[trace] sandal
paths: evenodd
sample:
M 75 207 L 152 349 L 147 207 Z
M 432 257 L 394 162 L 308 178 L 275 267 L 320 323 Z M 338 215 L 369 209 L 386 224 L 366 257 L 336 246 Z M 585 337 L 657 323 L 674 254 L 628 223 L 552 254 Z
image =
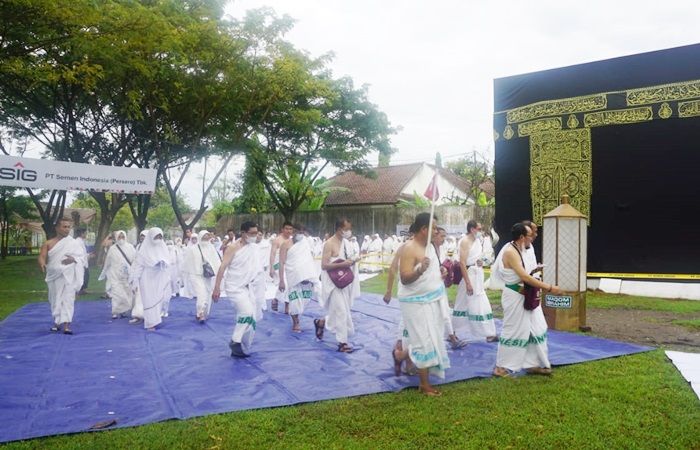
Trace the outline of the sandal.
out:
M 456 350 L 466 347 L 469 343 L 465 340 L 458 339 L 458 338 L 453 341 L 452 340 L 450 341 L 451 345 L 451 349 Z
M 529 368 L 525 369 L 527 374 L 532 374 L 550 376 L 552 375 L 552 369 L 550 368 L 534 367 L 533 368 Z
M 512 376 L 511 372 L 506 369 L 500 367 L 496 367 L 493 372 L 492 374 L 496 377 L 503 378 L 507 378 Z
M 51 333 L 52 332 L 58 332 L 60 329 L 58 325 L 55 325 L 50 328 Z
M 314 319 L 315 332 L 316 338 L 319 340 L 323 340 L 325 322 L 322 326 L 321 323 L 321 319 Z
M 438 390 L 433 388 L 427 389 L 423 389 L 423 388 L 419 386 L 418 391 L 419 389 L 419 392 L 427 396 L 434 397 L 438 397 L 442 395 L 441 391 Z
M 345 343 L 342 343 L 338 345 L 338 352 L 347 353 L 351 353 L 353 352 L 353 348 L 352 348 Z
M 63 333 L 64 334 L 69 335 L 73 335 L 73 331 L 69 328 L 64 328 Z

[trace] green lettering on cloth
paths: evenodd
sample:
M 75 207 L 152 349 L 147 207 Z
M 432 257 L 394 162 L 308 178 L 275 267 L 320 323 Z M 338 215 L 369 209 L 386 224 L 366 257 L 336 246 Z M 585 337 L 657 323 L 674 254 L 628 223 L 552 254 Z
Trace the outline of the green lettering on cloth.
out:
M 238 318 L 237 321 L 238 324 L 250 324 L 253 328 L 255 331 L 256 327 L 256 322 L 252 316 L 244 316 Z
M 541 344 L 545 342 L 547 338 L 547 331 L 541 335 L 536 336 L 530 335 L 528 339 L 504 339 L 503 337 L 499 337 L 499 342 L 501 345 L 513 347 L 521 347 L 523 348 L 530 344 Z
M 472 315 L 465 311 L 459 311 L 455 310 L 453 313 L 453 317 L 466 317 L 468 320 L 481 322 L 493 319 L 493 314 L 491 313 L 484 315 Z

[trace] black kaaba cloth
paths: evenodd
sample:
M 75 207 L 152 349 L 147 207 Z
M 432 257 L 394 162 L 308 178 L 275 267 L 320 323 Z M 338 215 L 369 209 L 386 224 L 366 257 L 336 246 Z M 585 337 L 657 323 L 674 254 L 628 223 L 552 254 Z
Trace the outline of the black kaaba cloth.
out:
M 495 229 L 507 243 L 512 223 L 532 217 L 541 226 L 542 216 L 558 205 L 563 194 L 571 196 L 571 204 L 589 218 L 588 253 L 588 271 L 611 273 L 700 274 L 700 44 L 687 46 L 503 78 L 494 80 L 494 122 L 496 201 Z

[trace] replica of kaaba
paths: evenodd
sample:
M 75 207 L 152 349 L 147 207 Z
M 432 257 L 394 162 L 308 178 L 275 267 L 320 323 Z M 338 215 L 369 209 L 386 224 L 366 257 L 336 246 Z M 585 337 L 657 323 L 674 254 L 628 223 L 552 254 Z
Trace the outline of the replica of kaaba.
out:
M 508 241 L 512 224 L 523 219 L 532 219 L 541 225 L 543 216 L 558 205 L 563 194 L 569 194 L 571 205 L 588 217 L 588 276 L 613 276 L 623 274 L 642 274 L 638 277 L 681 280 L 698 279 L 700 272 L 700 44 L 687 46 L 502 78 L 494 80 L 494 116 L 496 207 L 494 226 L 504 242 Z

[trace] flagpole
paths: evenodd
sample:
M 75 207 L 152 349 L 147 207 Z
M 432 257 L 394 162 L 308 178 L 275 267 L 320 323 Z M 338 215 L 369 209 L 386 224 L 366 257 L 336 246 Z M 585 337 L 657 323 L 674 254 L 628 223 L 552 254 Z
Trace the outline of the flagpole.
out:
M 434 176 L 433 183 L 434 183 L 431 195 L 431 208 L 430 213 L 428 233 L 427 244 L 425 251 L 425 256 L 428 257 L 428 250 L 431 243 L 433 223 L 435 204 L 435 195 L 437 192 L 437 171 Z

